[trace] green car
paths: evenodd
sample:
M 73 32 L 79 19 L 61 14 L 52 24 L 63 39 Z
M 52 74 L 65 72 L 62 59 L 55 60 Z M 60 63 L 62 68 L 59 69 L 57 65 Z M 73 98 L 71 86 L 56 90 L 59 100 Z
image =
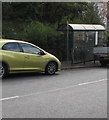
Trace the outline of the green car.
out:
M 45 72 L 47 74 L 52 75 L 56 72 L 61 70 L 61 63 L 56 57 L 40 48 L 39 47 L 27 42 L 22 41 L 18 40 L 2 39 L 0 39 L 0 63 L 1 61 L 0 68 L 0 77 L 4 77 L 5 76 L 9 73 L 14 73 L 19 72 L 17 73 L 24 72 Z

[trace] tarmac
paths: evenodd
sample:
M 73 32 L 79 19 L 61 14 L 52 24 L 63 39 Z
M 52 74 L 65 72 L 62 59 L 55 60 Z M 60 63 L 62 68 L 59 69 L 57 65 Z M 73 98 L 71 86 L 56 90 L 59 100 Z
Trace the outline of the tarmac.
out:
M 62 64 L 61 68 L 62 70 L 67 69 L 73 69 L 78 68 L 82 68 L 95 67 L 100 67 L 101 66 L 99 62 L 100 61 L 95 61 L 95 64 L 94 61 L 84 62 L 86 63 L 80 63 L 72 64 L 71 61 L 62 61 L 61 64 Z

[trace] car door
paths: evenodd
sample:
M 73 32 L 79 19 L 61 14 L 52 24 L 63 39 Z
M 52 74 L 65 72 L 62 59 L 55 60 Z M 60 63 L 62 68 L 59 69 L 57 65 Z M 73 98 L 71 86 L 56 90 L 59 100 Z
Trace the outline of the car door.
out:
M 32 45 L 25 43 L 20 43 L 20 44 L 22 48 L 24 53 L 23 52 L 25 60 L 25 61 L 24 65 L 25 69 L 32 70 L 42 70 L 44 66 L 45 62 L 44 55 L 42 55 L 38 54 L 42 51 L 40 49 Z
M 2 57 L 5 62 L 7 62 L 10 68 L 10 70 L 23 70 L 24 66 L 24 57 L 20 48 L 19 44 L 16 42 L 9 42 L 5 44 L 4 44 L 2 48 L 3 53 Z

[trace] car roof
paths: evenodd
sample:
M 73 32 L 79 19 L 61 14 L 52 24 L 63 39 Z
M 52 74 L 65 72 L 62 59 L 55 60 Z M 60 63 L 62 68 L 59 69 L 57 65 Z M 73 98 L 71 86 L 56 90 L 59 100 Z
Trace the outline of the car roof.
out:
M 20 40 L 8 39 L 0 39 L 0 44 L 2 44 L 2 45 L 9 42 L 15 42 L 26 43 L 34 45 L 32 43 Z
M 26 43 L 31 44 L 31 43 L 20 40 L 8 39 L 0 39 L 0 48 L 6 43 L 11 42 L 15 42 Z
M 24 41 L 20 40 L 8 39 L 0 39 L 0 42 L 7 42 L 5 43 L 10 42 L 18 42 L 27 43 Z
M 37 45 L 32 44 L 32 43 L 20 40 L 8 39 L 0 39 L 0 49 L 5 43 L 12 42 L 16 42 L 25 43 L 35 46 Z M 43 49 L 37 46 L 38 48 L 44 51 Z

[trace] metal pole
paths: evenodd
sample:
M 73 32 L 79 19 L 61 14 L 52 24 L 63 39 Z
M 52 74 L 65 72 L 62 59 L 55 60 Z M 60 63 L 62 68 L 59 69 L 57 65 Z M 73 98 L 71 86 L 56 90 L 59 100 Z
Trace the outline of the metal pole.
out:
M 68 20 L 67 23 L 67 62 L 69 59 L 69 31 Z

